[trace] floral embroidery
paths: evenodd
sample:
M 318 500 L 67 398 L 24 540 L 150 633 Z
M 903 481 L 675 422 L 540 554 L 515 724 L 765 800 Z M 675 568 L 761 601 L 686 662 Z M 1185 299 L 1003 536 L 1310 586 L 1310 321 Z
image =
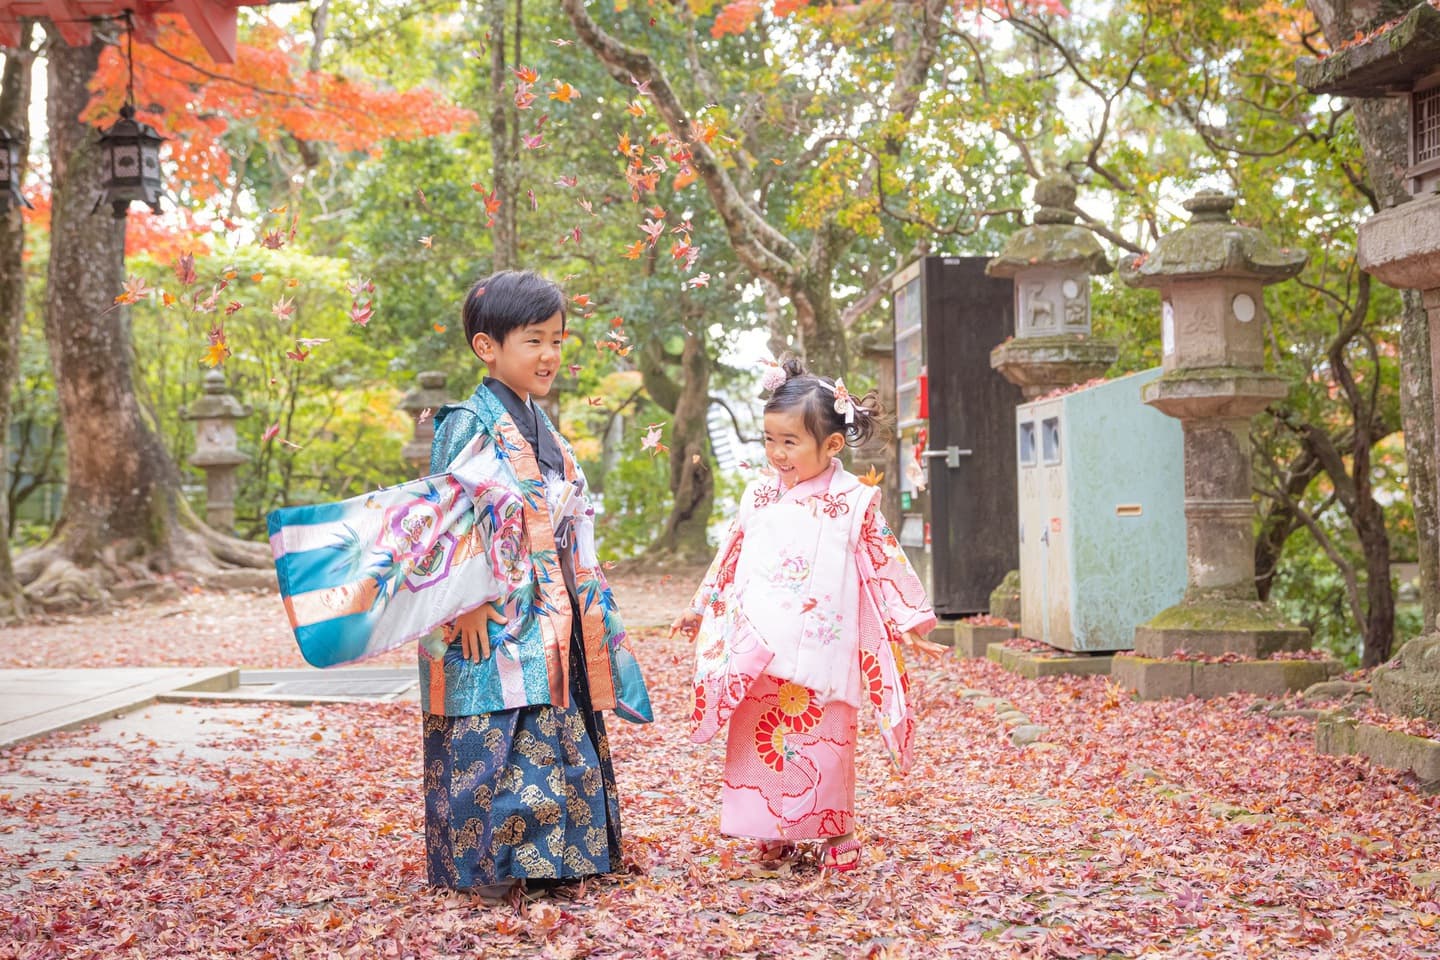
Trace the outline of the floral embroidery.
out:
M 859 658 L 862 675 L 871 703 L 879 707 L 883 702 L 884 687 L 881 668 L 878 658 L 874 652 L 862 648 L 859 652 Z
M 850 507 L 844 494 L 835 494 L 825 493 L 817 495 L 813 499 L 819 502 L 825 515 L 833 519 L 850 512 Z
M 692 723 L 699 724 L 704 716 L 706 705 L 706 699 L 705 688 L 703 684 L 696 684 L 694 690 L 694 707 L 692 713 Z
M 760 484 L 755 487 L 754 500 L 754 507 L 761 508 L 776 503 L 780 499 L 781 495 L 779 487 L 770 485 Z
M 805 686 L 791 682 L 785 682 L 779 688 L 777 694 L 778 708 L 785 718 L 785 722 L 794 732 L 803 733 L 811 729 L 821 718 L 822 710 L 813 692 Z
M 762 716 L 756 725 L 755 738 L 757 752 L 763 762 L 777 772 L 784 771 L 784 762 L 788 753 L 785 743 L 785 736 L 789 730 L 780 709 L 771 709 Z

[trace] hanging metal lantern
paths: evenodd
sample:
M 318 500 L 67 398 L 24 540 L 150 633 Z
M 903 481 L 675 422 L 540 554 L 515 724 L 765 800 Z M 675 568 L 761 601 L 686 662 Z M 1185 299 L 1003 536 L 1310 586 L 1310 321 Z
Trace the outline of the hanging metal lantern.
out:
M 23 172 L 21 157 L 23 141 L 11 135 L 6 128 L 0 126 L 0 213 L 5 213 L 14 202 L 31 208 L 21 191 L 20 182 Z
M 121 119 L 101 134 L 100 143 L 103 182 L 93 212 L 106 203 L 111 203 L 116 219 L 125 217 L 131 201 L 140 200 L 149 205 L 154 213 L 159 213 L 163 187 L 160 174 L 159 145 L 165 140 L 149 125 L 136 121 L 134 105 L 128 103 L 120 109 Z

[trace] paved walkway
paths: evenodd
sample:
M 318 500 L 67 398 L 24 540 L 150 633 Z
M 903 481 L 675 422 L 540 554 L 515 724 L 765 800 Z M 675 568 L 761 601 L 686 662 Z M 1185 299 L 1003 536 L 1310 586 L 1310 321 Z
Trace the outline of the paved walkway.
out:
M 225 701 L 286 703 L 294 705 L 369 700 L 388 701 L 413 696 L 418 682 L 415 667 L 354 668 L 323 671 L 312 669 L 246 671 L 231 667 L 179 667 L 157 668 L 119 667 L 106 669 L 0 669 L 0 748 L 52 733 L 119 716 L 157 702 Z

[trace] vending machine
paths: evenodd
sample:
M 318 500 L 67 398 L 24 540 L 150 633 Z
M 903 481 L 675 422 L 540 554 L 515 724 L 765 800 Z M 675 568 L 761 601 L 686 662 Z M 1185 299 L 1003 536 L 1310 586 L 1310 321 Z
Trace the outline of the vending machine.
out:
M 990 351 L 1013 332 L 1013 281 L 985 276 L 986 257 L 929 256 L 916 261 L 897 274 L 892 284 L 896 380 L 895 395 L 901 516 L 894 522 L 902 545 L 927 587 L 937 614 L 952 618 L 987 611 L 990 593 L 1010 570 L 1018 568 L 1016 473 L 1016 451 L 1013 439 L 1015 407 L 1023 400 L 1020 391 L 990 367 Z

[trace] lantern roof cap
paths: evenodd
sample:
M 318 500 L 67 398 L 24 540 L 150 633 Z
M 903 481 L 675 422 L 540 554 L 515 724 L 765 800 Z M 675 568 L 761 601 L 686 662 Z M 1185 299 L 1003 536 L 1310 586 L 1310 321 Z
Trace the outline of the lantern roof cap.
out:
M 1182 204 L 1192 214 L 1190 224 L 1161 237 L 1152 252 L 1124 256 L 1119 265 L 1120 278 L 1129 286 L 1157 287 L 1175 280 L 1191 280 L 1209 277 L 1231 277 L 1255 279 L 1268 284 L 1288 279 L 1298 274 L 1309 258 L 1306 252 L 1278 246 L 1259 230 L 1232 222 L 1230 212 L 1236 202 L 1235 195 L 1204 190 Z
M 250 406 L 242 403 L 230 393 L 224 373 L 219 369 L 212 369 L 205 374 L 203 380 L 203 394 L 196 402 L 181 410 L 181 418 L 187 420 L 210 419 L 239 419 L 249 416 L 251 412 Z
M 1051 175 L 1038 180 L 1034 197 L 1039 207 L 1032 225 L 1021 228 L 1010 236 L 999 254 L 986 264 L 986 274 L 995 277 L 1012 277 L 1034 268 L 1081 268 L 1089 275 L 1104 275 L 1114 268 L 1092 231 L 1075 225 L 1077 191 L 1074 182 L 1066 175 Z
M 1423 0 L 1404 14 L 1372 30 L 1362 39 L 1321 58 L 1302 57 L 1296 61 L 1297 82 L 1313 92 L 1353 97 L 1378 97 L 1409 91 L 1415 83 L 1440 67 L 1440 11 L 1427 0 Z

